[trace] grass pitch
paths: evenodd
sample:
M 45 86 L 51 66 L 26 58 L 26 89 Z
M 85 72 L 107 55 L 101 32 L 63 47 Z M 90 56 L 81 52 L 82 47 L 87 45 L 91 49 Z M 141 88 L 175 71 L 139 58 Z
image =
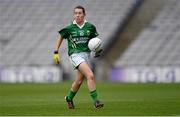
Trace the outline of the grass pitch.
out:
M 103 82 L 97 83 L 97 89 L 99 97 L 105 104 L 103 108 L 98 110 L 99 109 L 94 109 L 85 81 L 84 83 L 74 99 L 75 103 L 75 109 L 71 110 L 67 109 L 66 104 L 64 97 L 70 89 L 71 83 L 69 82 L 61 82 L 63 83 L 51 84 L 0 84 L 0 116 L 14 115 L 19 116 L 21 115 L 26 116 L 26 115 L 31 116 L 46 116 L 44 115 L 53 116 L 57 116 L 61 115 L 65 116 L 76 115 L 93 115 L 100 116 L 107 115 L 105 116 L 122 115 L 130 115 L 128 116 L 134 115 L 138 116 L 143 115 L 149 116 L 158 115 L 164 116 L 165 115 L 169 116 L 174 115 L 180 115 L 180 84 L 131 84 L 113 83 Z

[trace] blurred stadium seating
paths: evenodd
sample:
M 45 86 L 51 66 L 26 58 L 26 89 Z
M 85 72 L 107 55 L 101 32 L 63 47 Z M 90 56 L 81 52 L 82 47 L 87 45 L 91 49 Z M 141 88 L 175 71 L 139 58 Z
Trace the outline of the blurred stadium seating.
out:
M 166 4 L 163 8 L 154 19 L 143 31 L 139 33 L 138 37 L 135 40 L 125 51 L 123 55 L 119 57 L 119 58 L 114 64 L 114 66 L 122 66 L 120 67 L 127 66 L 179 66 L 180 64 L 180 19 L 180 14 L 179 10 L 180 6 L 180 1 L 178 0 L 167 0 Z

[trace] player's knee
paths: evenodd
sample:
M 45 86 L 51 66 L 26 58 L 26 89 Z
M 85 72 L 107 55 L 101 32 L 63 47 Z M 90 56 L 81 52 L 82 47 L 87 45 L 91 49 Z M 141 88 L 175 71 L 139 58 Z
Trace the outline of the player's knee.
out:
M 87 76 L 87 80 L 94 80 L 94 74 L 93 73 L 89 73 Z
M 77 81 L 75 81 L 76 85 L 78 85 L 78 86 L 82 84 L 84 82 L 80 80 Z

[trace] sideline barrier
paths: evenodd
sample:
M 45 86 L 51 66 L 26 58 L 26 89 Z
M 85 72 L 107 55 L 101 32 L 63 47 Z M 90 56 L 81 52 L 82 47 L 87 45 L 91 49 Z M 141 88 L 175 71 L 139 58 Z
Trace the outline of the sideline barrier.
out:
M 15 83 L 53 83 L 62 81 L 62 70 L 60 68 L 52 66 L 48 66 L 44 67 L 45 66 L 39 67 L 32 67 L 27 66 L 25 67 L 6 67 L 0 68 L 0 82 Z
M 149 82 L 162 83 L 170 83 L 174 82 L 175 83 L 179 83 L 180 81 L 180 67 L 132 67 L 128 68 L 129 67 L 125 68 L 111 68 L 110 72 L 110 76 L 109 77 L 111 81 L 127 82 L 138 83 L 136 82 L 145 83 Z

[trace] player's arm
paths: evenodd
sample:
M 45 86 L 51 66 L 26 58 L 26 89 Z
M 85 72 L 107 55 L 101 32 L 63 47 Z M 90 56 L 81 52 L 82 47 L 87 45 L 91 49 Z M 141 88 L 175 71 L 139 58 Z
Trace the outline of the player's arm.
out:
M 59 64 L 60 58 L 60 56 L 58 52 L 63 40 L 63 39 L 60 34 L 58 34 L 55 45 L 54 53 L 53 58 L 55 63 L 58 64 Z
M 55 52 L 58 52 L 59 49 L 63 40 L 60 34 L 58 34 L 55 46 Z

